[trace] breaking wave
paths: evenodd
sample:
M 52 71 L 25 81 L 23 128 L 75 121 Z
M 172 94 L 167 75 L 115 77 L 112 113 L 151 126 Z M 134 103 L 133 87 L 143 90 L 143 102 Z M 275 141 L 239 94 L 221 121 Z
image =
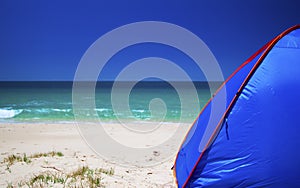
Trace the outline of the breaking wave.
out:
M 0 109 L 0 117 L 1 119 L 12 118 L 18 115 L 23 112 L 23 109 L 15 109 L 17 110 L 11 109 Z

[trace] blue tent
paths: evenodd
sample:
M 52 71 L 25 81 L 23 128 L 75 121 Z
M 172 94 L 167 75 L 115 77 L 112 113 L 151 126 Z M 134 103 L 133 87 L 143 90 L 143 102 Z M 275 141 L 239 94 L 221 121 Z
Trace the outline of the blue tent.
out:
M 177 155 L 174 166 L 174 173 L 178 187 L 300 187 L 300 117 L 300 82 L 300 25 L 296 25 L 279 35 L 257 52 L 236 70 L 222 85 L 203 109 L 189 131 Z M 221 99 L 221 92 L 226 94 L 225 110 L 212 114 L 215 110 L 213 106 L 214 102 Z M 213 128 L 213 131 L 206 131 Z

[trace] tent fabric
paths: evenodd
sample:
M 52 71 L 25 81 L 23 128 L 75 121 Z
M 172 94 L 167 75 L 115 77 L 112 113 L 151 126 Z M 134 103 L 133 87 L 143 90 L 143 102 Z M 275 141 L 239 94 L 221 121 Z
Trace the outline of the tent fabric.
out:
M 300 86 L 300 24 L 289 29 L 274 39 L 245 62 L 219 89 L 215 95 L 207 104 L 194 123 L 186 137 L 176 157 L 174 171 L 178 187 L 300 187 L 300 139 L 297 138 L 300 128 L 297 117 L 300 110 L 299 90 Z M 220 115 L 215 116 L 218 120 L 210 121 L 212 113 L 212 105 L 222 92 L 226 92 L 226 110 Z M 208 126 L 214 127 L 214 131 L 205 142 L 205 147 L 201 146 Z

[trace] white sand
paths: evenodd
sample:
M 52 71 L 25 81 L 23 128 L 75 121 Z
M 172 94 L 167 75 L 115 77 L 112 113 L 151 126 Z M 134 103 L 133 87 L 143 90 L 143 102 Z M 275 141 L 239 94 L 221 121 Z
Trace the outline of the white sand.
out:
M 122 128 L 118 124 L 108 123 L 104 125 L 108 131 L 108 134 L 118 142 L 124 142 L 124 145 L 132 149 L 131 155 L 127 155 L 125 149 L 124 152 L 120 151 L 118 157 L 113 160 L 113 153 L 106 155 L 106 160 L 100 157 L 89 147 L 81 136 L 75 124 L 69 123 L 64 124 L 20 123 L 2 124 L 0 126 L 0 161 L 2 162 L 4 158 L 12 154 L 17 154 L 21 155 L 25 153 L 28 155 L 41 152 L 58 151 L 63 153 L 64 157 L 44 157 L 33 159 L 31 163 L 27 164 L 23 162 L 14 163 L 7 171 L 7 165 L 3 163 L 0 164 L 0 187 L 5 187 L 10 183 L 17 186 L 17 182 L 28 179 L 41 172 L 48 171 L 56 171 L 53 167 L 64 172 L 71 171 L 82 166 L 88 166 L 91 168 L 97 168 L 114 169 L 114 175 L 111 176 L 104 174 L 102 182 L 108 187 L 175 187 L 172 169 L 174 158 L 185 133 L 181 133 L 181 136 L 176 135 L 171 138 L 174 131 L 178 129 L 178 125 L 168 124 L 164 124 L 158 129 L 142 139 L 139 136 L 135 137 L 133 133 Z M 142 152 L 143 157 L 138 157 L 136 165 L 132 164 L 132 159 L 127 159 L 126 156 L 139 156 L 139 154 L 134 155 L 135 148 L 143 148 L 148 152 Z M 160 147 L 153 147 L 165 140 L 171 140 L 170 143 L 164 144 Z M 135 127 L 142 126 L 149 126 L 149 124 L 142 124 L 133 123 L 129 126 Z M 188 126 L 184 124 L 182 132 L 186 132 Z M 106 148 L 111 147 L 101 143 L 100 145 Z M 100 147 L 95 150 L 103 149 Z

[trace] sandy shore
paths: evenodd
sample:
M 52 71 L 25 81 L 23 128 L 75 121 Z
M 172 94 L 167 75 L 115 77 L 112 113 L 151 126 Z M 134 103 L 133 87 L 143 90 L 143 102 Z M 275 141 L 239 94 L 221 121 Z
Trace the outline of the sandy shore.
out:
M 101 175 L 104 187 L 175 187 L 172 170 L 171 170 L 176 152 L 183 138 L 184 137 L 173 134 L 180 127 L 182 127 L 182 132 L 186 132 L 188 125 L 180 126 L 166 123 L 162 125 L 157 129 L 156 125 L 147 123 L 141 124 L 131 123 L 129 128 L 142 126 L 154 128 L 147 130 L 148 134 L 144 133 L 140 136 L 138 127 L 136 132 L 127 130 L 117 124 L 111 123 L 105 123 L 106 132 L 120 147 L 119 155 L 116 157 L 114 152 L 108 153 L 107 151 L 114 150 L 114 146 L 107 145 L 106 141 L 95 134 L 95 142 L 99 142 L 100 147 L 95 149 L 101 155 L 102 148 L 105 153 L 102 158 L 94 152 L 88 145 L 80 134 L 75 124 L 69 123 L 52 124 L 40 123 L 12 123 L 8 124 L 3 122 L 0 126 L 0 187 L 5 187 L 9 184 L 17 186 L 18 182 L 26 180 L 35 175 L 45 171 L 52 171 L 67 172 L 82 166 L 88 166 L 91 168 L 96 168 L 113 169 L 114 175 L 109 175 L 105 174 Z M 64 156 L 60 157 L 43 157 L 34 159 L 29 163 L 19 162 L 15 163 L 8 168 L 6 163 L 2 163 L 4 159 L 13 154 L 18 155 L 25 153 L 29 156 L 36 153 L 45 153 L 50 151 L 55 151 L 62 152 Z M 91 127 L 94 125 L 81 126 L 81 129 L 90 129 L 95 132 Z M 135 160 L 132 156 L 137 156 L 136 160 L 136 164 L 131 160 Z M 83 132 L 84 136 L 88 133 Z M 140 149 L 143 152 L 139 153 Z M 119 143 L 124 142 L 124 144 Z

